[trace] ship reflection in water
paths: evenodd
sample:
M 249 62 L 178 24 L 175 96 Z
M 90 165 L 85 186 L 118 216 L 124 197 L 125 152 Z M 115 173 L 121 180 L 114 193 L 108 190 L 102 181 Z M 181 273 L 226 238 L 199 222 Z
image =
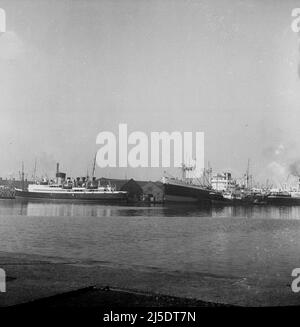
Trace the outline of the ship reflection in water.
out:
M 176 204 L 145 206 L 117 205 L 105 205 L 93 203 L 54 202 L 41 200 L 0 200 L 0 215 L 44 216 L 63 217 L 73 216 L 86 217 L 132 217 L 136 216 L 163 217 L 200 217 L 223 218 L 228 218 L 232 217 L 243 218 L 272 219 L 300 219 L 300 206 L 275 206 L 269 205 L 259 206 L 255 205 L 243 206 L 232 206 L 226 205 L 204 206 Z
M 124 265 L 138 269 L 147 269 L 151 267 L 162 273 L 167 271 L 187 279 L 186 287 L 189 288 L 189 274 L 199 276 L 199 282 L 203 275 L 214 276 L 218 278 L 240 278 L 243 287 L 254 292 L 266 288 L 278 290 L 278 296 L 285 292 L 290 296 L 291 271 L 300 265 L 299 251 L 300 247 L 300 207 L 256 206 L 247 207 L 232 206 L 203 208 L 178 206 L 153 206 L 147 207 L 67 203 L 52 203 L 11 200 L 1 200 L 0 205 L 0 246 L 2 251 L 36 254 L 51 256 L 65 257 L 111 263 L 115 265 Z

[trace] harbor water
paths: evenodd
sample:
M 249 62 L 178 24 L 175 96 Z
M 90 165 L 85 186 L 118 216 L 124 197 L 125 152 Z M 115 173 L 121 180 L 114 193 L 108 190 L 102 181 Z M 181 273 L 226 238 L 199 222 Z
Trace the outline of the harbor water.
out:
M 267 285 L 289 287 L 292 280 L 291 273 L 293 269 L 300 266 L 300 207 L 251 206 L 247 207 L 211 207 L 205 208 L 177 206 L 154 206 L 144 207 L 51 202 L 8 200 L 0 200 L 0 241 L 1 251 L 92 260 L 91 261 L 131 267 L 138 269 L 155 269 L 160 272 L 171 272 L 181 275 L 195 273 L 205 276 L 214 276 L 218 278 L 238 278 L 242 280 L 250 280 L 256 285 Z

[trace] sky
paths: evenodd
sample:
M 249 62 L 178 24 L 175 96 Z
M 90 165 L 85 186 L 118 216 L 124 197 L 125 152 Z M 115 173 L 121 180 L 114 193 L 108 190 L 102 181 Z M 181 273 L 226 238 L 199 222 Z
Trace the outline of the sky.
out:
M 300 1 L 218 0 L 169 0 L 113 0 L 109 1 L 57 0 L 0 0 L 0 7 L 6 11 L 6 32 L 0 35 L 0 177 L 17 176 L 23 160 L 28 178 L 32 175 L 35 159 L 37 163 L 37 174 L 54 174 L 56 162 L 60 162 L 61 170 L 72 176 L 82 176 L 92 168 L 94 154 L 100 148 L 96 143 L 97 134 L 103 131 L 113 131 L 117 136 L 119 123 L 127 123 L 129 131 L 142 131 L 148 134 L 153 131 L 205 132 L 205 162 L 210 162 L 214 172 L 229 170 L 238 178 L 245 172 L 250 157 L 250 171 L 258 181 L 270 180 L 281 183 L 288 178 L 290 168 L 300 158 L 300 131 L 298 127 L 300 115 L 299 36 L 291 28 L 293 8 L 300 7 Z M 98 168 L 96 172 L 97 176 L 159 180 L 165 168 Z M 180 174 L 179 169 L 169 168 L 172 175 Z

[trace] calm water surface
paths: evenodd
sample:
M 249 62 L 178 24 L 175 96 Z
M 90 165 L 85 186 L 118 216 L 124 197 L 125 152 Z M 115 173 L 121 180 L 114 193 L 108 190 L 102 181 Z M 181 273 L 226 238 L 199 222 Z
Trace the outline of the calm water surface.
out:
M 277 207 L 265 206 L 205 208 L 172 206 L 158 207 L 109 206 L 89 204 L 28 202 L 15 200 L 0 200 L 0 245 L 2 251 L 17 252 L 102 261 L 132 266 L 153 267 L 163 271 L 198 272 L 219 275 L 253 278 L 260 281 L 271 276 L 283 282 L 290 281 L 291 270 L 300 266 L 300 207 Z

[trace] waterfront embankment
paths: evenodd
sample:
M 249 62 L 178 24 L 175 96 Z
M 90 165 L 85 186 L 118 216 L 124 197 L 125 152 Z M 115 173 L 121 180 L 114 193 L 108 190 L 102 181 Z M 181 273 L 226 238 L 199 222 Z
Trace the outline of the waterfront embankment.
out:
M 277 289 L 267 284 L 265 288 L 257 287 L 254 283 L 238 278 L 210 275 L 188 272 L 184 274 L 173 271 L 162 272 L 154 268 L 117 266 L 111 263 L 88 260 L 79 260 L 14 253 L 0 252 L 0 267 L 6 271 L 6 278 L 7 282 L 6 293 L 0 293 L 0 306 L 5 307 L 25 304 L 50 307 L 91 307 L 108 305 L 127 306 L 187 306 L 248 305 L 256 306 L 275 305 L 299 305 L 300 299 L 291 292 L 289 285 L 284 289 Z

